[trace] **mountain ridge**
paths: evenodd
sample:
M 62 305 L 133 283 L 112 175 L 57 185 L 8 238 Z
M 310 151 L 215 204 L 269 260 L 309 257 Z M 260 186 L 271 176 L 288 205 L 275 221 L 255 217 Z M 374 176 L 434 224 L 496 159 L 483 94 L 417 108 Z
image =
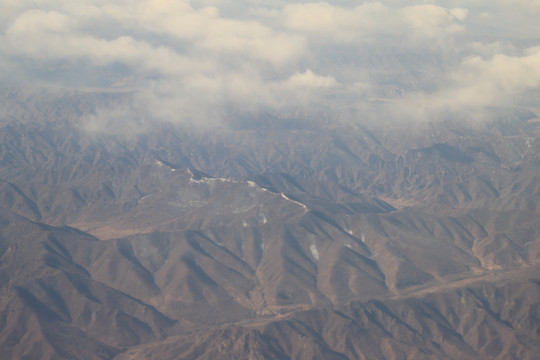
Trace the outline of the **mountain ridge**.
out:
M 490 122 L 469 124 L 453 121 L 400 125 L 300 123 L 294 128 L 275 119 L 275 124 L 210 131 L 169 124 L 127 136 L 88 133 L 77 122 L 94 109 L 96 98 L 113 103 L 124 95 L 116 94 L 111 98 L 77 94 L 60 101 L 44 93 L 33 99 L 16 94 L 1 101 L 12 105 L 13 115 L 3 117 L 0 135 L 0 278 L 0 348 L 13 359 L 42 355 L 42 359 L 127 358 L 331 358 L 533 358 L 538 346 L 535 296 L 537 290 L 540 229 L 538 214 L 540 159 L 538 125 L 527 111 L 503 111 Z M 51 112 L 57 101 L 64 105 L 58 113 Z

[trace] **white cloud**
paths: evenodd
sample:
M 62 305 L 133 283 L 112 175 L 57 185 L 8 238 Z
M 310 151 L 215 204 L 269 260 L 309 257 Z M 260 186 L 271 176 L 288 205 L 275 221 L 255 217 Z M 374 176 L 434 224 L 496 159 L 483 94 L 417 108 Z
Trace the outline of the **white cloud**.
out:
M 309 69 L 302 73 L 298 72 L 292 75 L 285 83 L 286 86 L 296 89 L 309 88 L 326 88 L 333 87 L 339 84 L 337 82 L 332 76 L 321 76 L 315 74 Z
M 515 0 L 511 1 L 499 1 L 509 7 L 513 7 L 518 6 L 522 7 L 530 11 L 539 12 L 540 10 L 540 1 L 538 0 Z
M 331 41 L 348 42 L 361 41 L 366 39 L 373 32 L 378 33 L 391 31 L 402 22 L 397 13 L 390 8 L 380 3 L 365 3 L 351 9 L 332 5 L 327 3 L 309 3 L 305 4 L 294 4 L 286 6 L 283 11 L 286 26 L 293 30 L 315 34 Z
M 459 8 L 449 9 L 430 4 L 426 4 L 424 5 L 419 5 L 406 7 L 401 10 L 401 13 L 412 28 L 416 33 L 420 33 L 425 36 L 436 37 L 463 31 L 464 29 L 460 22 L 465 20 L 467 12 L 466 9 Z
M 391 7 L 378 2 L 366 2 L 351 9 L 324 3 L 295 4 L 286 6 L 283 11 L 286 26 L 294 30 L 316 34 L 334 41 L 351 42 L 373 41 L 378 39 L 382 36 L 392 36 L 399 40 L 405 35 L 420 35 L 432 37 L 438 37 L 463 31 L 463 26 L 459 23 L 466 18 L 467 10 L 462 8 L 449 9 L 439 6 L 428 4 L 400 7 Z
M 402 1 L 392 0 L 358 3 L 351 0 L 344 0 L 339 3 L 233 0 L 84 0 L 80 2 L 53 0 L 5 0 L 0 3 L 0 64 L 6 70 L 2 76 L 6 81 L 29 80 L 53 85 L 72 84 L 68 78 L 78 73 L 75 86 L 83 87 L 98 82 L 108 86 L 121 83 L 126 76 L 132 79 L 130 86 L 135 88 L 133 106 L 137 110 L 125 116 L 129 109 L 105 109 L 91 121 L 101 125 L 106 117 L 122 121 L 144 113 L 144 118 L 211 123 L 236 111 L 253 114 L 262 111 L 314 114 L 321 109 L 336 111 L 355 109 L 359 112 L 378 111 L 390 116 L 417 117 L 443 109 L 519 103 L 524 94 L 540 88 L 538 41 L 540 34 L 537 24 L 540 2 L 536 0 L 454 1 L 451 6 L 441 1 Z
M 31 9 L 18 16 L 13 24 L 7 29 L 6 33 L 9 35 L 14 35 L 24 33 L 38 34 L 44 32 L 63 32 L 70 31 L 71 25 L 72 22 L 68 16 L 55 11 L 44 11 L 36 9 Z
M 523 56 L 510 56 L 502 54 L 498 54 L 486 60 L 478 56 L 473 56 L 464 60 L 461 67 L 451 74 L 449 88 L 441 92 L 440 96 L 445 98 L 438 101 L 455 106 L 472 106 L 515 105 L 520 96 L 527 91 L 540 88 L 540 46 L 526 50 Z

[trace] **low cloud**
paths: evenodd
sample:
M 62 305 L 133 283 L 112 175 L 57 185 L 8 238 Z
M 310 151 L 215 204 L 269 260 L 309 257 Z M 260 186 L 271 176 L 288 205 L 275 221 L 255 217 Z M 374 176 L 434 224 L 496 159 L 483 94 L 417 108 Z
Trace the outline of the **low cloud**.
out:
M 302 73 L 298 72 L 294 74 L 286 81 L 285 86 L 289 87 L 295 90 L 315 88 L 328 88 L 333 87 L 337 85 L 337 81 L 331 76 L 321 76 L 315 74 L 309 69 Z
M 467 10 L 462 8 L 446 8 L 432 4 L 428 4 L 400 7 L 391 7 L 379 2 L 367 2 L 352 8 L 347 8 L 324 3 L 291 4 L 285 7 L 282 14 L 278 14 L 279 17 L 284 16 L 284 22 L 288 28 L 301 32 L 314 34 L 330 42 L 360 43 L 378 41 L 389 35 L 397 40 L 419 37 L 438 38 L 460 32 L 465 30 L 461 23 L 467 17 Z
M 451 7 L 443 1 L 386 1 L 358 3 L 346 0 L 337 5 L 324 2 L 291 2 L 271 1 L 263 4 L 251 1 L 118 0 L 114 1 L 92 0 L 77 3 L 54 0 L 7 0 L 0 5 L 0 63 L 5 70 L 1 81 L 59 87 L 124 89 L 133 95 L 130 107 L 99 109 L 85 120 L 89 129 L 113 129 L 112 123 L 166 121 L 214 126 L 230 116 L 269 112 L 287 117 L 297 113 L 306 116 L 324 111 L 341 119 L 345 111 L 349 119 L 376 119 L 381 116 L 399 119 L 436 118 L 438 113 L 450 111 L 473 111 L 492 106 L 536 106 L 527 94 L 538 91 L 540 86 L 540 53 L 537 48 L 540 31 L 537 25 L 540 3 L 534 0 L 506 1 L 454 1 Z
M 488 59 L 477 56 L 472 56 L 465 59 L 459 68 L 450 75 L 448 88 L 440 91 L 438 102 L 443 103 L 447 106 L 481 107 L 497 105 L 510 106 L 519 106 L 519 99 L 529 91 L 540 88 L 540 47 L 533 47 L 525 50 L 522 56 L 511 56 L 503 54 L 497 54 Z

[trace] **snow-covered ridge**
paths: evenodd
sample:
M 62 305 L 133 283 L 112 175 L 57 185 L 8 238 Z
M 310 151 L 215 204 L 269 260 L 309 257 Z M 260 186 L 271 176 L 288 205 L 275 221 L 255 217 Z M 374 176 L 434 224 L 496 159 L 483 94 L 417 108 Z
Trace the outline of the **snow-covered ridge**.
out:
M 269 190 L 265 188 L 260 186 L 253 181 L 249 180 L 248 179 L 247 183 L 249 187 L 255 188 L 260 191 L 270 192 L 269 191 Z
M 205 184 L 224 183 L 238 183 L 235 181 L 230 179 L 224 178 L 209 178 L 203 177 L 202 179 L 196 180 L 192 178 L 189 179 L 190 183 Z
M 212 184 L 217 182 L 228 183 L 234 183 L 238 184 L 245 183 L 251 188 L 254 188 L 259 191 L 270 192 L 269 190 L 265 188 L 260 186 L 253 181 L 249 180 L 245 181 L 226 178 L 216 177 L 203 177 L 198 180 L 195 179 L 195 176 L 192 171 L 188 168 L 187 171 L 190 177 L 190 183 L 207 184 Z
M 285 193 L 280 193 L 283 199 L 284 198 L 286 200 L 296 204 L 303 207 L 305 211 L 308 211 L 309 209 L 306 205 L 302 203 L 295 200 L 291 199 L 284 194 Z
M 253 188 L 259 191 L 265 192 L 274 193 L 265 188 L 260 186 L 252 180 L 243 181 L 225 178 L 215 177 L 203 177 L 198 180 L 194 178 L 195 176 L 191 170 L 187 168 L 187 171 L 190 177 L 189 182 L 199 184 L 214 184 L 218 182 L 225 183 L 232 183 L 239 184 L 244 183 L 248 185 L 248 187 Z M 287 196 L 283 193 L 278 193 L 282 198 L 288 201 L 300 206 L 307 212 L 309 209 L 306 205 L 298 201 L 292 199 Z
M 223 183 L 236 183 L 238 182 L 231 179 L 218 177 L 201 177 L 201 178 L 197 180 L 194 178 L 195 176 L 192 171 L 188 168 L 187 167 L 187 171 L 190 177 L 189 181 L 190 183 L 205 184 L 212 184 L 220 182 Z
M 168 165 L 167 165 L 161 161 L 156 159 L 153 163 L 159 167 L 169 167 L 171 172 L 175 172 L 176 170 L 176 169 Z

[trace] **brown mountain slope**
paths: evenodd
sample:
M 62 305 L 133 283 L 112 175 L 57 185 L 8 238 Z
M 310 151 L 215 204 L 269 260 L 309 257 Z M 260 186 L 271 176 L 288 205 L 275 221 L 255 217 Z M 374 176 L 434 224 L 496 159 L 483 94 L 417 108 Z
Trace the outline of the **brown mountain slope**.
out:
M 75 262 L 68 248 L 93 246 L 97 239 L 70 228 L 56 228 L 33 222 L 7 211 L 0 213 L 2 248 L 0 271 L 2 275 L 2 285 L 0 289 L 1 308 L 0 346 L 4 355 L 10 358 L 81 359 L 96 357 L 106 359 L 121 351 L 123 347 L 163 338 L 177 322 L 159 313 L 155 308 L 119 291 L 94 280 L 85 268 Z
M 448 121 L 417 126 L 386 128 L 362 124 L 357 126 L 302 122 L 293 127 L 279 123 L 205 131 L 164 124 L 132 137 L 90 134 L 82 130 L 76 120 L 92 111 L 92 102 L 121 101 L 73 94 L 62 100 L 46 95 L 20 99 L 0 128 L 0 349 L 11 358 L 82 358 L 309 358 L 413 358 L 534 358 L 540 340 L 537 333 L 537 265 L 540 253 L 539 201 L 540 197 L 540 159 L 538 123 L 528 121 L 530 114 L 520 112 L 482 124 L 469 125 Z M 51 112 L 56 100 L 61 111 Z
M 538 299 L 540 289 L 538 281 L 539 267 L 535 267 L 501 276 L 492 283 L 480 281 L 465 288 L 441 289 L 430 294 L 393 299 L 356 302 L 336 307 L 297 312 L 281 318 L 227 326 L 190 336 L 173 337 L 163 342 L 133 348 L 114 359 L 227 359 L 233 356 L 239 359 L 431 359 L 536 359 L 540 346 L 537 336 L 540 324 Z

